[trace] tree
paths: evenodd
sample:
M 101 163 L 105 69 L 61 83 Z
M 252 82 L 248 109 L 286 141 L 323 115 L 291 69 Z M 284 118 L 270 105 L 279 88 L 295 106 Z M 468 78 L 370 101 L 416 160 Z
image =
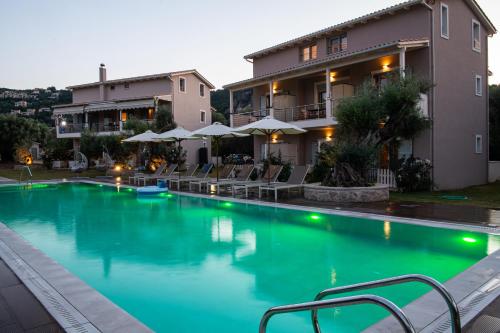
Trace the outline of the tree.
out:
M 29 148 L 33 142 L 39 142 L 43 146 L 45 145 L 49 137 L 50 133 L 49 129 L 46 125 L 35 120 L 22 117 L 17 117 L 14 115 L 10 115 L 0 114 L 0 154 L 2 161 L 14 161 L 16 148 L 24 147 Z
M 228 123 L 230 114 L 229 105 L 229 90 L 225 89 L 217 89 L 219 90 L 211 91 L 211 106 L 215 108 L 216 109 L 218 113 L 222 114 L 226 120 L 224 123 Z
M 173 119 L 173 116 L 171 103 L 159 104 L 155 116 L 155 120 L 154 127 L 157 132 L 164 132 L 176 128 L 177 126 Z
M 212 117 L 212 123 L 218 122 L 222 124 L 227 125 L 228 123 L 227 119 L 225 118 L 224 114 L 223 114 L 219 112 L 213 112 Z
M 490 108 L 489 112 L 490 128 L 490 139 L 489 146 L 490 156 L 490 160 L 496 161 L 500 161 L 500 85 L 492 85 L 489 89 L 489 100 Z
M 395 76 L 390 78 L 386 86 L 379 90 L 372 82 L 365 83 L 360 89 L 356 97 L 343 99 L 339 104 L 336 115 L 339 124 L 337 128 L 336 142 L 329 158 L 334 160 L 333 172 L 328 175 L 324 182 L 325 185 L 338 186 L 367 186 L 367 181 L 366 177 L 368 168 L 374 165 L 378 151 L 384 146 L 388 146 L 392 161 L 397 160 L 397 148 L 401 139 L 410 139 L 429 126 L 429 120 L 423 116 L 419 107 L 420 95 L 427 92 L 431 84 L 412 76 L 408 75 L 404 77 Z

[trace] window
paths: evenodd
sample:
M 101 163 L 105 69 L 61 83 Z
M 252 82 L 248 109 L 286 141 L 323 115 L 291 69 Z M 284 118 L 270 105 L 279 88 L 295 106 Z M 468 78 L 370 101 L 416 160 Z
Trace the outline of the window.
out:
M 481 28 L 480 23 L 474 20 L 472 22 L 472 46 L 473 50 L 477 52 L 481 52 Z
M 475 138 L 475 153 L 478 154 L 482 154 L 483 152 L 483 146 L 482 135 L 476 135 Z
M 449 10 L 448 5 L 447 5 L 443 3 L 441 5 L 441 36 L 444 38 L 448 39 L 449 37 Z
M 300 61 L 303 62 L 304 62 L 316 59 L 317 57 L 317 45 L 309 45 L 311 46 L 302 47 L 300 51 Z
M 482 87 L 483 89 L 482 80 L 482 76 L 478 75 L 476 75 L 475 80 L 475 95 L 478 96 L 482 96 Z
M 330 39 L 329 43 L 330 43 L 328 51 L 331 54 L 342 52 L 347 50 L 347 34 L 342 34 L 344 35 L 337 36 Z
M 115 90 L 115 86 L 113 85 L 111 85 L 110 88 L 110 90 Z
M 130 88 L 129 83 L 125 83 L 124 86 L 125 89 L 129 89 Z
M 182 77 L 180 78 L 179 79 L 179 91 L 182 92 L 186 92 L 186 79 Z
M 204 84 L 200 84 L 200 88 L 199 86 L 200 91 L 199 92 L 201 97 L 204 97 L 205 95 L 205 86 Z
M 200 123 L 206 123 L 206 112 L 204 110 L 200 110 Z

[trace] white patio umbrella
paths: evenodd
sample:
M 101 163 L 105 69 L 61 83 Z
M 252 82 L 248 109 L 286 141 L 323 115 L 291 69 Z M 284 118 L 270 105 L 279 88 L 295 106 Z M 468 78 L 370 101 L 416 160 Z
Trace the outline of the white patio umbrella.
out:
M 268 157 L 268 162 L 270 167 L 270 146 L 271 136 L 274 134 L 279 134 L 290 135 L 301 134 L 307 132 L 307 131 L 299 127 L 289 123 L 283 122 L 268 116 L 260 120 L 237 128 L 233 130 L 236 132 L 243 133 L 254 135 L 264 135 L 267 137 Z M 268 173 L 268 183 L 270 183 L 270 173 Z
M 248 136 L 248 134 L 239 133 L 234 131 L 234 129 L 224 125 L 216 121 L 215 123 L 200 129 L 193 131 L 192 134 L 193 136 L 201 138 L 204 137 L 213 137 L 216 150 L 216 174 L 217 182 L 219 179 L 219 164 L 218 153 L 219 143 L 220 139 L 224 138 L 235 137 L 241 137 Z
M 187 130 L 182 127 L 178 127 L 174 129 L 160 134 L 156 137 L 155 141 L 158 142 L 177 142 L 179 150 L 179 155 L 181 151 L 181 142 L 185 140 L 198 140 L 199 138 L 198 137 L 194 137 L 191 132 Z M 180 170 L 180 162 L 179 164 L 179 172 Z M 179 179 L 180 177 L 180 171 L 179 173 Z M 180 159 L 180 154 L 179 157 Z
M 155 141 L 158 136 L 159 135 L 155 133 L 150 130 L 147 130 L 146 132 L 139 134 L 123 140 L 122 142 L 155 142 Z
M 158 134 L 151 131 L 152 130 L 148 130 L 142 133 L 123 140 L 122 141 L 122 142 L 135 143 L 144 143 L 157 142 L 155 141 L 158 136 Z M 138 149 L 137 156 L 138 161 L 139 159 L 139 164 L 141 164 L 140 158 L 141 160 L 140 151 L 140 146 Z

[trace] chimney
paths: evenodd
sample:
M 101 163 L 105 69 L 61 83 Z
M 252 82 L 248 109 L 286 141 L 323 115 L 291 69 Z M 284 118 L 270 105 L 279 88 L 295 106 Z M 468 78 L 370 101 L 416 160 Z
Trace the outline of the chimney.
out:
M 106 71 L 105 64 L 103 63 L 101 63 L 99 69 L 99 82 L 105 82 L 106 80 Z
M 104 82 L 106 82 L 106 71 L 105 64 L 103 63 L 101 63 L 99 69 L 99 82 L 101 83 L 99 88 L 100 90 L 100 99 L 101 101 L 105 101 L 106 100 L 105 87 Z

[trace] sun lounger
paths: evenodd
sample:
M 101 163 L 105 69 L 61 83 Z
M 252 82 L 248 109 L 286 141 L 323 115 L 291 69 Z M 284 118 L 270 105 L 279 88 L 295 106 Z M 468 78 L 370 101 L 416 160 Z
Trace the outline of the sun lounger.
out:
M 178 168 L 178 172 L 177 174 L 173 174 L 167 177 L 158 178 L 167 181 L 169 185 L 169 187 L 171 187 L 171 183 L 172 181 L 176 181 L 180 178 L 185 177 L 193 177 L 198 169 L 198 164 L 194 163 L 196 164 L 188 165 L 188 166 L 186 170 L 184 172 L 180 171 L 180 167 Z
M 257 188 L 261 185 L 277 182 L 276 181 L 283 168 L 283 165 L 270 165 L 266 172 L 262 178 L 256 181 L 252 181 L 237 183 L 232 184 L 232 195 L 235 196 L 239 190 L 245 190 L 245 197 L 248 198 L 249 189 L 253 188 Z
M 213 167 L 213 163 L 209 163 L 204 165 L 203 166 L 199 173 L 195 176 L 186 176 L 178 178 L 173 178 L 169 179 L 169 181 L 171 188 L 176 182 L 177 186 L 177 189 L 180 190 L 182 186 L 182 184 L 187 182 L 189 185 L 189 182 L 194 180 L 205 179 L 208 175 Z
M 174 172 L 177 168 L 177 164 L 172 164 L 167 168 L 163 174 L 157 175 L 156 174 L 148 175 L 147 174 L 139 176 L 138 176 L 137 180 L 140 185 L 141 180 L 144 181 L 144 186 L 146 186 L 146 182 L 149 180 L 153 181 L 155 180 L 167 178 L 173 175 Z
M 245 164 L 240 167 L 236 167 L 237 171 L 236 177 L 231 179 L 232 178 L 224 179 L 219 179 L 219 181 L 214 180 L 207 182 L 207 193 L 210 187 L 214 186 L 218 195 L 221 188 L 228 187 L 232 188 L 232 185 L 236 183 L 241 183 L 248 182 L 252 173 L 255 168 L 253 164 Z
M 132 176 L 129 176 L 129 184 L 133 183 L 132 182 L 133 180 L 134 184 L 137 184 L 139 179 L 148 176 L 160 176 L 165 170 L 167 166 L 168 165 L 164 162 L 156 169 L 155 173 L 151 175 L 143 173 L 137 173 Z
M 262 198 L 262 191 L 274 191 L 275 202 L 277 200 L 279 190 L 287 190 L 299 188 L 300 190 L 303 186 L 303 184 L 308 173 L 310 168 L 309 166 L 295 166 L 293 169 L 287 182 L 278 182 L 259 186 L 259 198 Z
M 191 192 L 193 186 L 198 186 L 198 191 L 201 192 L 203 185 L 207 186 L 207 193 L 209 189 L 208 183 L 212 182 L 213 181 L 217 181 L 217 179 L 213 177 L 210 178 L 200 179 L 190 181 L 189 184 L 189 188 Z M 231 164 L 226 164 L 219 173 L 219 180 L 228 180 L 233 171 L 235 167 L 235 165 Z

